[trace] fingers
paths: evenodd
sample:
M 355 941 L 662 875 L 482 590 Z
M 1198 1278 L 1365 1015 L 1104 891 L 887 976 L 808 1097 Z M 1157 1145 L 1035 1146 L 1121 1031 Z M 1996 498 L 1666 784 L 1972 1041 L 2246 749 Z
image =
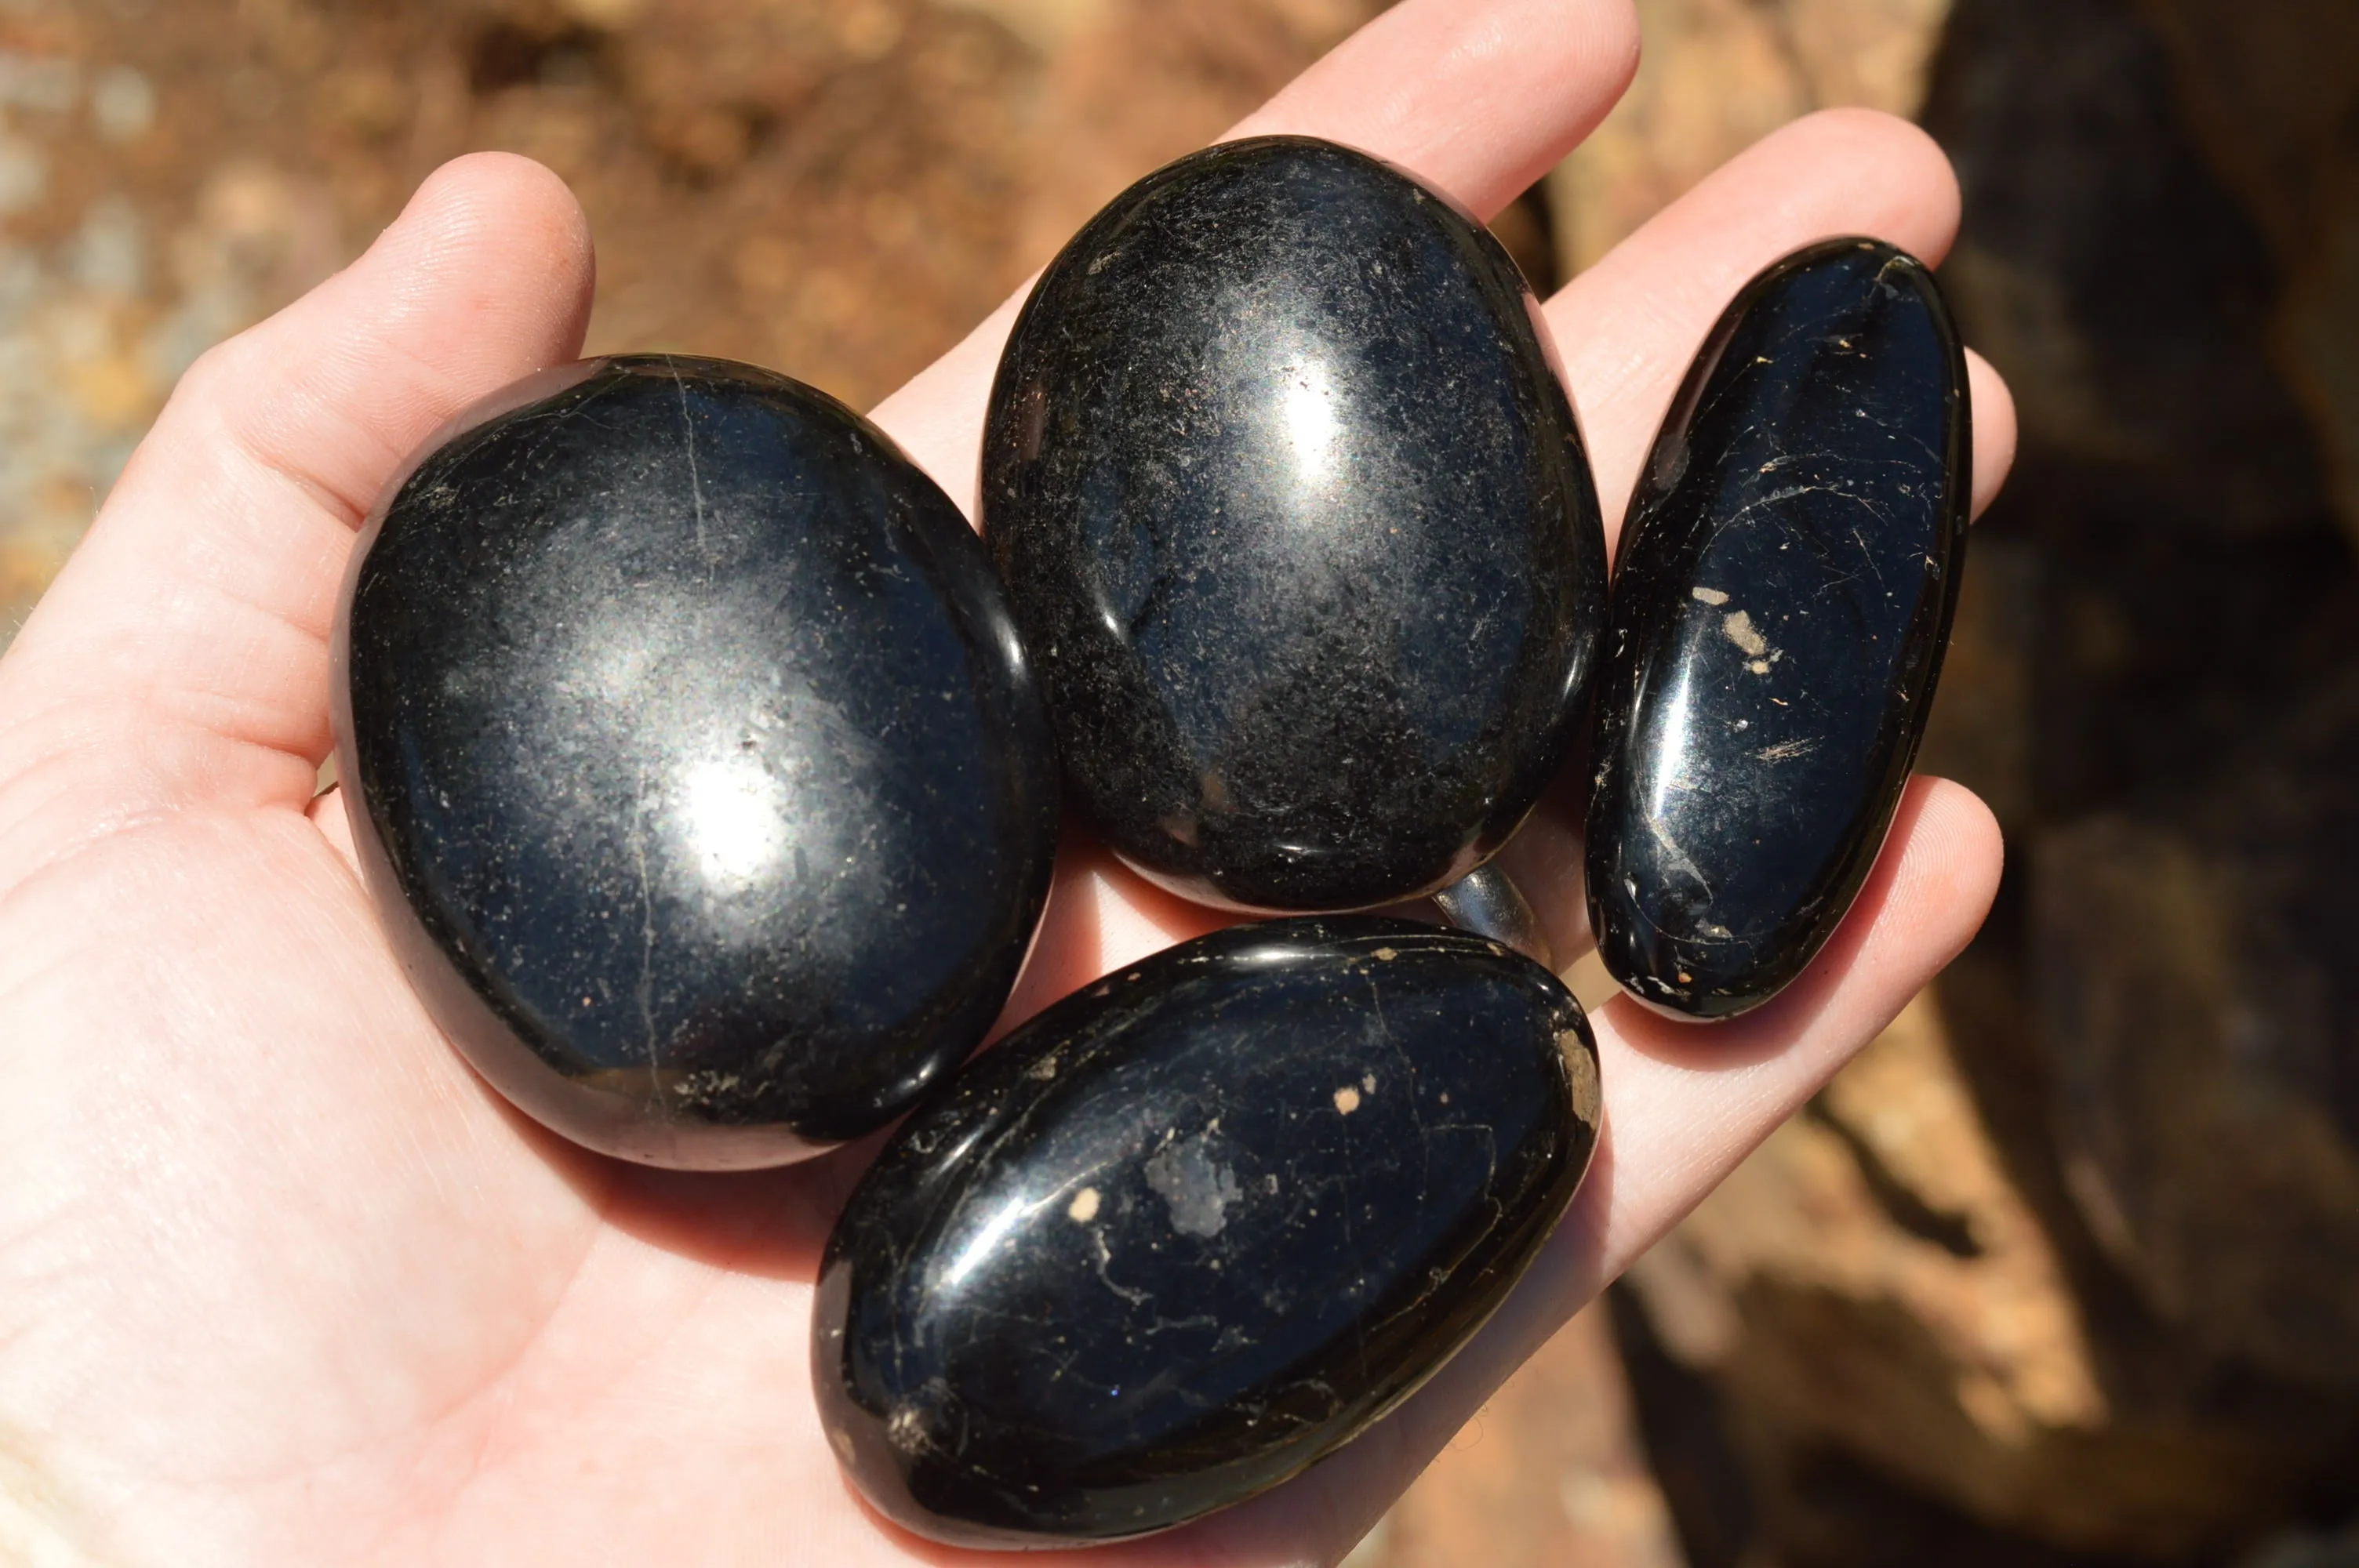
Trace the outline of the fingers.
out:
M 1209 1522 L 1140 1562 L 1221 1561 L 1250 1565 L 1334 1559 L 1411 1480 L 1502 1381 L 1574 1312 L 1679 1220 L 1891 1019 L 1972 937 L 1996 891 L 2001 852 L 1995 821 L 1971 792 L 1943 780 L 1913 780 L 1874 875 L 1826 952 L 1799 982 L 1768 1007 L 1731 1022 L 1703 1027 L 1663 1020 L 1622 997 L 1592 1014 L 1601 1046 L 1606 1136 L 1571 1213 L 1496 1316 L 1427 1387 L 1368 1435 L 1279 1491 Z
M 1876 869 L 1836 937 L 1807 975 L 1767 1009 L 1708 1029 L 1669 1022 L 1620 997 L 1596 1011 L 1606 1096 L 1606 1138 L 1572 1215 L 1497 1317 L 1425 1390 L 1362 1442 L 1271 1497 L 1208 1524 L 1178 1552 L 1270 1563 L 1341 1552 L 1544 1337 L 1669 1227 L 1886 1023 L 1973 935 L 1995 892 L 2001 855 L 1995 820 L 1967 790 L 1938 780 L 1913 781 Z M 1886 116 L 1847 111 L 1814 116 L 1772 135 L 1702 183 L 1549 303 L 1549 319 L 1581 407 L 1608 516 L 1617 524 L 1643 457 L 1696 347 L 1733 295 L 1759 269 L 1809 241 L 1842 233 L 1872 233 L 1937 262 L 1955 235 L 1958 191 L 1945 158 L 1919 130 Z M 2013 455 L 2014 414 L 2002 382 L 1977 358 L 1969 363 L 1975 425 L 1975 504 L 1988 502 Z M 1543 914 L 1559 932 L 1578 931 L 1578 841 L 1568 829 L 1532 841 L 1517 840 L 1519 881 L 1559 893 Z M 1127 962 L 1131 953 L 1108 949 L 1106 963 Z
M 1955 178 L 1942 152 L 1921 130 L 1894 117 L 1859 109 L 1817 113 L 1783 127 L 1716 170 L 1550 299 L 1546 311 L 1582 418 L 1610 535 L 1614 535 L 1644 457 L 1685 371 L 1709 329 L 1745 281 L 1779 257 L 1814 240 L 1843 234 L 1873 235 L 1937 264 L 1956 234 L 1960 199 Z
M 1620 96 L 1636 65 L 1638 31 L 1628 0 L 1407 0 L 1356 33 L 1231 133 L 1232 136 L 1279 133 L 1322 135 L 1397 163 L 1487 218 L 1572 148 Z M 998 356 L 1022 301 L 1020 291 L 956 348 L 879 406 L 872 416 L 953 498 L 972 512 L 984 399 Z
M 1604 1059 L 1618 1166 L 1591 1290 L 1615 1275 L 1657 1239 L 1863 1044 L 1875 1036 L 1973 938 L 1995 896 L 2003 858 L 1999 829 L 1989 809 L 1970 791 L 1945 779 L 1913 778 L 1875 869 L 1835 936 L 1804 976 L 1772 1003 L 1745 1017 L 1706 1028 L 1662 1018 L 1626 996 L 1615 997 L 1593 1014 Z
M 2012 466 L 2017 449 L 2017 423 L 2012 395 L 1999 373 L 1982 355 L 1969 349 L 1966 354 L 1973 439 L 1972 513 L 1978 517 L 1995 497 Z
M 1956 183 L 1944 156 L 1919 128 L 1889 116 L 1848 109 L 1810 116 L 1765 138 L 1664 211 L 1547 304 L 1549 321 L 1582 415 L 1612 536 L 1665 411 L 1701 341 L 1736 292 L 1759 270 L 1803 244 L 1835 234 L 1860 233 L 1886 238 L 1931 262 L 1945 254 L 1956 231 L 1958 205 Z M 1579 825 L 1585 797 L 1577 779 L 1570 779 L 1543 803 L 1506 851 L 1506 862 L 1566 957 L 1590 946 L 1582 905 Z M 1967 362 L 1973 427 L 1972 506 L 1978 514 L 1995 494 L 2013 460 L 2017 428 L 2012 400 L 1996 371 L 1970 351 Z
M 1810 116 L 1774 134 L 1703 181 L 1550 301 L 1548 311 L 1583 419 L 1609 520 L 1615 528 L 1639 465 L 1693 351 L 1728 301 L 1753 274 L 1799 245 L 1836 233 L 1874 233 L 1934 262 L 1946 253 L 1958 222 L 1957 188 L 1945 157 L 1919 129 L 1893 117 L 1863 111 L 1836 111 Z M 1511 867 L 1563 956 L 1587 946 L 1581 897 L 1577 788 L 1544 806 L 1508 851 Z M 1190 934 L 1169 917 L 1163 896 L 1101 857 L 1087 872 L 1088 899 L 1065 906 L 1098 966 L 1077 984 Z M 2014 414 L 2003 383 L 1977 355 L 1969 361 L 1974 426 L 1976 505 L 1985 503 L 2002 480 L 2014 450 Z M 960 352 L 998 351 L 988 326 Z M 957 378 L 949 369 L 926 397 L 948 397 Z
M 0 791 L 12 773 L 64 761 L 97 811 L 166 809 L 196 797 L 303 802 L 327 743 L 327 635 L 354 526 L 408 450 L 454 412 L 521 374 L 574 356 L 587 316 L 593 268 L 585 222 L 556 177 L 520 157 L 484 154 L 440 170 L 359 262 L 267 322 L 212 351 L 188 373 L 92 529 L 0 667 Z
M 1582 141 L 1625 90 L 1637 65 L 1639 39 L 1634 11 L 1619 0 L 1495 0 L 1486 6 L 1427 0 L 1401 6 L 1353 36 L 1229 134 L 1230 138 L 1278 134 L 1315 135 L 1368 151 L 1405 168 L 1487 220 Z

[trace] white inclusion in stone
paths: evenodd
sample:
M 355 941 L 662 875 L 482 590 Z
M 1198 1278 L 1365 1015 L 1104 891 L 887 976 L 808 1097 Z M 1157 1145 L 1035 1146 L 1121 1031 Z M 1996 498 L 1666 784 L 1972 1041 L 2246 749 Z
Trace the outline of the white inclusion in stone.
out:
M 682 778 L 678 803 L 686 841 L 696 866 L 709 882 L 724 887 L 748 884 L 781 860 L 790 844 L 791 827 L 787 790 L 756 753 L 733 751 L 697 764 Z
M 1150 1188 L 1165 1200 L 1175 1230 L 1203 1239 L 1217 1235 L 1225 1227 L 1225 1207 L 1238 1200 L 1242 1191 L 1232 1169 L 1214 1159 L 1210 1136 L 1200 1136 L 1165 1145 L 1145 1162 L 1144 1171 Z

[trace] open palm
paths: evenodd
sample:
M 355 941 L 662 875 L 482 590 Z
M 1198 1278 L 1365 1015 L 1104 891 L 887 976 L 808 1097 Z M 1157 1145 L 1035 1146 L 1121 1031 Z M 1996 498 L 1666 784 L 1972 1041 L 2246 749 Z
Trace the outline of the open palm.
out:
M 886 1563 L 961 1559 L 879 1522 L 842 1482 L 810 1405 L 804 1336 L 820 1243 L 865 1148 L 781 1172 L 729 1177 L 655 1173 L 582 1155 L 508 1112 L 445 1045 L 406 988 L 355 878 L 339 799 L 312 794 L 329 738 L 327 633 L 358 519 L 408 449 L 462 405 L 578 351 L 592 280 L 581 213 L 555 178 L 522 159 L 484 155 L 446 168 L 355 266 L 190 372 L 76 556 L 0 665 L 0 1553 L 13 1561 L 150 1564 Z M 1852 918 L 1811 972 L 1777 1003 L 1734 1025 L 1686 1031 L 1616 1000 L 1599 1011 L 1609 1134 L 1576 1210 L 1497 1320 L 1420 1396 L 1339 1457 L 1256 1503 L 1165 1537 L 1089 1553 L 1103 1563 L 1277 1564 L 1339 1555 L 1513 1366 L 1690 1206 L 1965 943 L 1993 895 L 2000 851 L 1990 816 L 1962 788 L 1917 780 Z M 1843 113 L 1800 122 L 1734 161 L 1548 305 L 1614 519 L 1688 355 L 1744 277 L 1792 246 L 1832 232 L 1871 232 L 1937 259 L 1955 227 L 1956 190 L 1940 153 L 1901 122 Z M 1308 73 L 1240 130 L 1322 135 L 1386 157 L 1487 215 L 1577 143 L 1627 82 L 1636 42 L 1626 0 L 1408 0 Z M 1070 843 L 1019 1011 L 1210 923 Z M 875 416 L 957 497 L 970 495 L 984 393 L 1012 310 L 1003 310 Z M 1582 941 L 1574 801 L 1548 806 L 1509 855 L 1566 955 Z M 2013 441 L 2005 389 L 1974 364 L 1978 501 L 1996 486 Z

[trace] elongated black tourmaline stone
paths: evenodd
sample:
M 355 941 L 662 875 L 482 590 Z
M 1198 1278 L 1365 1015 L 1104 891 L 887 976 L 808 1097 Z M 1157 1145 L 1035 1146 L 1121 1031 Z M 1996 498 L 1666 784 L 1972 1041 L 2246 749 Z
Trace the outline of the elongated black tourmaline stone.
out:
M 1592 920 L 1606 968 L 1637 997 L 1680 1014 L 1721 1018 L 1762 1003 L 1805 969 L 1845 914 L 1880 849 L 1929 713 L 1960 580 L 1969 501 L 1968 406 L 1962 347 L 1930 271 L 1887 244 L 1849 238 L 1799 251 L 1751 282 L 1710 335 L 1656 440 L 1620 550 L 1605 665 L 1599 680 L 1596 774 L 1586 842 Z
M 937 1540 L 995 1546 L 1125 1537 L 1164 1528 L 1262 1491 L 1348 1439 L 1432 1372 L 1488 1317 L 1557 1222 L 1588 1163 L 1599 1119 L 1595 1051 L 1578 1004 L 1547 970 L 1482 937 L 1364 915 L 1234 927 L 1163 953 L 1053 1007 L 973 1064 L 894 1136 L 840 1218 L 821 1277 L 813 1325 L 814 1375 L 823 1424 L 860 1487 L 892 1519 Z
M 1363 908 L 1427 893 L 1462 876 L 1505 842 L 1567 754 L 1603 619 L 1604 546 L 1584 450 L 1528 290 L 1504 250 L 1475 222 L 1388 166 L 1322 141 L 1266 137 L 1212 148 L 1148 176 L 1096 216 L 1046 271 L 1012 334 L 989 405 L 983 468 L 984 524 L 1049 700 L 1072 800 L 1129 863 L 1184 895 L 1236 907 L 1301 910 Z
M 710 1168 L 779 1163 L 876 1127 L 902 1111 L 978 1042 L 1006 997 L 1044 899 L 1056 827 L 1054 743 L 986 555 L 951 502 L 875 428 L 832 399 L 777 375 L 716 362 L 647 356 L 595 361 L 531 380 L 462 416 L 389 492 L 364 533 L 337 631 L 339 761 L 366 879 L 412 979 L 437 1021 L 488 1080 L 535 1118 L 594 1149 L 652 1163 Z

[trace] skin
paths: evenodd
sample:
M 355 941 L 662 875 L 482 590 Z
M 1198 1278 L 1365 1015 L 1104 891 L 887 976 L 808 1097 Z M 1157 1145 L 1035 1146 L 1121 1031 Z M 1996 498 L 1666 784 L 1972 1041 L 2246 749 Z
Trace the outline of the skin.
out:
M 725 1178 L 646 1173 L 581 1154 L 511 1114 L 442 1042 L 404 985 L 355 879 L 340 798 L 312 796 L 329 737 L 327 633 L 357 522 L 401 457 L 450 413 L 519 375 L 578 353 L 593 280 L 582 215 L 555 178 L 522 159 L 484 154 L 443 168 L 360 262 L 191 370 L 64 572 L 0 665 L 0 1557 L 43 1563 L 325 1564 L 965 1562 L 882 1524 L 849 1491 L 813 1419 L 805 1358 L 810 1283 L 829 1221 L 872 1145 L 784 1171 Z M 1705 1032 L 1614 1001 L 1599 1011 L 1608 1138 L 1576 1208 L 1501 1315 L 1414 1400 L 1343 1454 L 1259 1500 L 1165 1537 L 1076 1555 L 1103 1565 L 1301 1563 L 1340 1556 L 1516 1363 L 1702 1196 L 1965 945 L 1994 896 L 2001 846 L 1989 812 L 1958 785 L 1919 778 L 1853 915 L 1810 973 L 1771 1007 Z M 1785 251 L 1825 234 L 1869 232 L 1938 261 L 1958 221 L 1953 176 L 1919 131 L 1867 113 L 1826 113 L 1786 128 L 1729 164 L 1548 304 L 1613 519 L 1692 348 L 1744 279 Z M 1629 81 L 1637 37 L 1625 0 L 1408 0 L 1351 39 L 1237 130 L 1321 134 L 1386 156 L 1488 215 L 1578 143 Z M 1012 1018 L 1218 918 L 1148 891 L 1076 838 Z M 955 496 L 970 495 L 983 399 L 1013 302 L 876 414 Z M 1552 800 L 1509 855 L 1566 957 L 1582 947 L 1576 806 Z M 1974 363 L 1976 501 L 1996 489 L 2014 446 L 2006 389 Z

